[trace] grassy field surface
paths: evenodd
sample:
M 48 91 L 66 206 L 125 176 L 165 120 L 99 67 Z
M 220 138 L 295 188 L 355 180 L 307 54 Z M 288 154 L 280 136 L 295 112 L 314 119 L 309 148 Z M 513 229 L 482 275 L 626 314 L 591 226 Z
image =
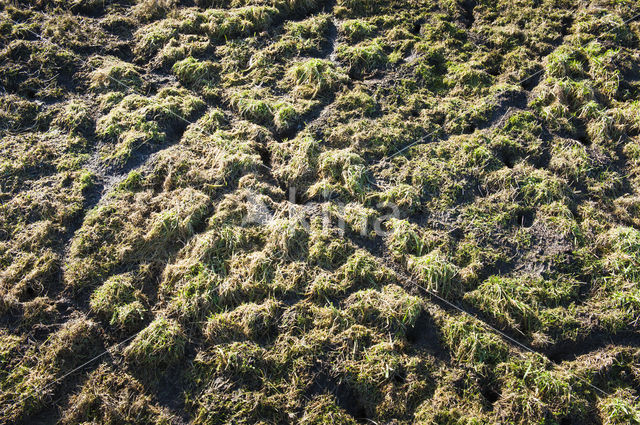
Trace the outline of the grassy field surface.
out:
M 286 424 L 591 425 L 640 424 L 640 0 L 0 0 L 0 424 Z

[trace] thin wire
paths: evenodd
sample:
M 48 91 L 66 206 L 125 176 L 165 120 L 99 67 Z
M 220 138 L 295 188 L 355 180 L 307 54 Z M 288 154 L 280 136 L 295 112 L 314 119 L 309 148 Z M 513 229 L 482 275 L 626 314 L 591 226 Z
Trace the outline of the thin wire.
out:
M 481 323 L 488 329 L 498 334 L 505 340 L 517 346 L 526 351 L 543 357 L 549 360 L 545 355 L 524 344 L 470 312 L 441 296 L 437 293 L 419 284 L 406 276 L 401 276 L 414 286 L 424 291 L 431 296 L 450 307 L 475 320 Z M 443 128 L 440 125 L 437 129 L 422 137 L 390 155 L 384 157 L 370 165 L 369 167 L 374 166 L 385 160 L 396 156 L 416 145 L 423 143 L 428 138 Z M 569 371 L 575 378 L 582 382 L 603 395 L 610 396 L 611 394 L 578 375 Z M 544 72 L 545 68 L 544 67 L 516 83 L 516 85 L 520 85 Z M 640 17 L 639 13 L 614 27 L 625 25 L 634 20 Z M 506 89 L 494 95 L 494 98 L 507 91 Z M 594 41 L 599 42 L 599 36 Z M 554 366 L 558 367 L 555 363 L 551 362 Z M 458 116 L 460 119 L 463 115 Z
M 9 411 L 23 403 L 36 394 L 40 394 L 44 395 L 46 390 L 71 375 L 104 356 L 120 346 L 130 341 L 140 334 L 145 329 L 143 329 L 138 332 L 130 336 L 116 344 L 111 346 L 101 353 L 90 359 L 59 377 L 39 388 L 35 388 L 34 391 L 19 399 L 3 409 L 5 412 Z
M 417 282 L 401 273 L 397 273 L 400 277 L 414 286 L 422 290 L 431 296 L 450 307 L 479 322 L 490 330 L 500 335 L 505 340 L 521 348 L 526 351 L 540 356 L 546 359 L 557 368 L 559 366 L 552 362 L 548 358 L 548 357 L 515 339 L 499 329 L 493 326 L 479 317 L 441 296 L 437 293 L 417 283 Z M 573 376 L 593 389 L 606 396 L 610 396 L 611 394 L 604 390 L 596 386 L 590 382 L 576 374 L 569 371 Z

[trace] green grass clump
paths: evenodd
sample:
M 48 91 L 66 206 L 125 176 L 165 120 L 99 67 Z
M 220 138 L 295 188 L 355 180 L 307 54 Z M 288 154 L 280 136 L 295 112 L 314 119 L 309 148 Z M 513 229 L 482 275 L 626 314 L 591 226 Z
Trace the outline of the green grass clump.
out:
M 381 330 L 401 335 L 405 334 L 407 330 L 412 328 L 420 315 L 424 310 L 423 302 L 417 297 L 409 295 L 403 289 L 396 285 L 385 285 L 381 290 L 367 289 L 356 292 L 345 300 L 349 317 L 358 324 L 374 326 Z
M 255 123 L 266 126 L 273 127 L 278 131 L 282 132 L 290 130 L 296 126 L 300 119 L 301 113 L 297 106 L 286 101 L 275 100 L 264 90 L 243 90 L 233 93 L 230 97 L 230 104 L 242 117 Z
M 486 401 L 481 394 L 481 389 L 476 381 L 470 376 L 462 376 L 466 373 L 459 370 L 454 370 L 442 378 L 432 397 L 426 400 L 417 407 L 415 416 L 417 423 L 460 424 L 469 425 L 493 423 L 491 415 L 486 412 Z
M 203 101 L 186 90 L 182 89 L 165 88 L 161 90 L 153 97 L 146 97 L 136 94 L 128 95 L 106 115 L 99 119 L 96 125 L 96 134 L 114 146 L 103 150 L 103 157 L 105 161 L 117 164 L 125 164 L 137 150 L 146 145 L 161 144 L 167 140 L 167 133 L 174 127 L 186 127 L 184 120 L 192 119 L 195 114 L 203 110 L 206 105 Z
M 310 197 L 320 196 L 326 198 L 336 194 L 342 194 L 346 196 L 357 197 L 363 200 L 364 195 L 367 190 L 367 171 L 362 158 L 350 149 L 334 150 L 324 152 L 320 155 L 318 161 L 320 175 L 323 179 L 316 182 L 308 191 Z
M 78 392 L 71 396 L 62 413 L 61 424 L 66 425 L 91 422 L 118 423 L 127 423 L 142 422 L 157 425 L 173 423 L 178 419 L 165 408 L 158 406 L 146 392 L 142 384 L 129 375 L 121 371 L 117 372 L 110 367 L 103 364 L 91 373 Z
M 270 234 L 267 241 L 267 249 L 272 251 L 274 256 L 281 257 L 288 259 L 305 259 L 308 252 L 308 247 L 309 233 L 300 221 L 295 219 L 277 219 L 269 223 L 268 230 Z
M 610 253 L 603 259 L 604 266 L 612 272 L 623 276 L 636 283 L 640 277 L 640 271 L 637 266 L 640 259 L 640 231 L 631 227 L 619 226 L 611 229 L 607 237 L 609 243 L 611 247 Z
M 294 86 L 294 92 L 305 98 L 314 98 L 334 92 L 346 79 L 345 75 L 330 61 L 322 59 L 310 59 L 295 64 L 288 69 L 287 74 L 288 79 Z
M 376 0 L 338 0 L 336 5 L 338 9 L 336 13 L 340 15 L 344 14 L 355 15 L 364 14 L 368 14 L 376 12 L 380 6 L 379 2 Z
M 472 66 L 467 63 L 462 64 L 455 64 L 448 65 L 447 69 L 448 73 L 445 79 L 443 80 L 446 85 L 452 87 L 452 94 L 456 94 L 458 93 L 466 95 L 473 93 L 482 93 L 484 88 L 485 89 L 490 86 L 492 82 L 492 77 L 485 71 Z
M 396 259 L 403 259 L 407 255 L 411 255 L 419 257 L 425 253 L 425 242 L 418 226 L 410 223 L 406 220 L 400 220 L 396 218 L 392 218 L 385 223 L 390 232 L 388 239 L 388 245 L 392 253 Z
M 122 92 L 128 92 L 142 89 L 144 84 L 139 68 L 132 64 L 123 61 L 114 57 L 94 57 L 90 62 L 94 69 L 89 76 L 89 87 L 92 91 L 99 92 L 115 91 Z
M 589 407 L 584 395 L 584 388 L 585 384 L 572 378 L 566 371 L 558 370 L 547 360 L 536 354 L 526 354 L 524 359 L 516 359 L 500 364 L 497 368 L 496 373 L 501 383 L 501 396 L 497 404 L 500 409 L 499 417 L 505 418 L 510 417 L 518 418 L 516 424 L 544 423 L 545 420 L 558 421 L 565 417 L 581 418 L 587 414 Z
M 64 284 L 77 290 L 86 287 L 99 285 L 110 276 L 123 259 L 123 253 L 131 251 L 132 246 L 142 239 L 143 233 L 144 220 L 134 212 L 142 210 L 141 205 L 131 198 L 131 194 L 122 192 L 107 204 L 93 209 L 87 213 L 81 227 L 77 232 L 71 244 L 69 259 L 64 271 Z M 107 216 L 111 218 L 107 221 L 103 221 Z M 100 258 L 99 262 L 96 257 Z
M 164 67 L 169 67 L 181 60 L 191 57 L 202 57 L 211 47 L 212 41 L 209 37 L 193 34 L 181 34 L 177 37 L 171 38 L 157 54 L 152 64 Z
M 304 20 L 295 22 L 296 21 L 288 22 L 286 25 L 286 31 L 288 35 L 302 39 L 322 38 L 328 30 L 331 21 L 330 15 L 325 14 L 321 14 Z
M 243 304 L 230 312 L 218 313 L 208 319 L 204 333 L 207 338 L 214 343 L 218 343 L 240 339 L 248 339 L 256 341 L 271 337 L 277 326 L 280 311 L 282 307 L 279 303 L 272 300 L 268 300 L 261 304 L 249 303 Z
M 209 230 L 193 238 L 179 253 L 176 260 L 165 269 L 161 290 L 162 294 L 169 294 L 203 272 L 221 276 L 225 276 L 228 272 L 228 266 L 227 262 L 235 254 L 243 253 L 259 240 L 255 232 L 239 227 L 231 225 L 213 225 Z M 214 214 L 213 218 L 219 218 Z
M 210 198 L 201 192 L 191 189 L 184 189 L 176 193 L 178 202 L 157 213 L 152 215 L 147 232 L 144 238 L 148 250 L 157 253 L 166 252 L 174 243 L 184 242 L 196 232 L 196 229 L 200 227 L 210 212 L 212 207 Z
M 347 425 L 355 425 L 357 422 L 340 407 L 337 404 L 334 396 L 330 394 L 324 394 L 322 395 L 317 395 L 310 400 L 305 407 L 304 413 L 300 421 L 300 424 L 305 425 L 324 425 L 328 424 Z
M 0 98 L 0 130 L 5 130 L 16 131 L 34 124 L 36 118 L 41 108 L 39 104 L 36 102 L 29 101 L 19 96 L 3 94 Z
M 186 342 L 186 337 L 183 330 L 179 324 L 174 320 L 161 317 L 156 317 L 146 328 L 141 331 L 125 349 L 124 356 L 129 363 L 145 368 L 146 372 L 153 375 L 156 370 L 171 366 L 181 361 L 184 355 L 184 351 Z
M 447 297 L 459 295 L 463 289 L 461 283 L 457 280 L 458 268 L 448 260 L 443 254 L 435 250 L 423 256 L 415 256 L 409 255 L 407 259 L 407 268 L 418 278 L 420 283 L 428 289 L 437 293 L 442 296 Z
M 52 120 L 51 125 L 63 131 L 73 134 L 85 134 L 89 133 L 93 125 L 93 121 L 91 117 L 89 108 L 86 103 L 79 100 L 72 100 L 59 110 L 56 117 Z
M 217 311 L 219 302 L 218 289 L 220 282 L 220 277 L 209 269 L 198 263 L 185 272 L 181 273 L 182 264 L 177 265 L 175 269 L 171 265 L 166 268 L 161 288 L 163 298 L 168 300 L 166 310 L 186 326 L 192 326 L 194 321 L 202 321 L 213 311 Z M 179 279 L 178 283 L 170 282 Z M 168 285 L 172 285 L 171 290 Z
M 640 290 L 635 283 L 613 277 L 613 279 L 607 279 L 598 286 L 594 297 L 590 300 L 589 305 L 593 310 L 598 312 L 598 319 L 602 327 L 608 331 L 615 332 L 631 328 L 632 329 L 637 328 L 638 324 L 637 318 L 640 311 Z
M 435 46 L 431 43 L 417 43 L 414 48 L 419 55 L 413 71 L 417 78 L 425 84 L 432 92 L 438 92 L 448 88 L 444 81 L 444 77 L 447 71 L 447 63 L 445 55 L 445 50 L 441 47 Z
M 378 198 L 382 207 L 387 207 L 392 205 L 398 208 L 402 212 L 409 214 L 416 212 L 421 207 L 421 197 L 419 192 L 414 186 L 407 184 L 399 184 L 387 189 L 378 195 Z
M 444 316 L 444 322 L 441 328 L 443 341 L 449 349 L 453 358 L 458 362 L 462 364 L 469 363 L 480 366 L 487 365 L 496 365 L 501 362 L 506 360 L 509 352 L 508 346 L 496 335 L 485 328 L 478 322 L 464 315 Z
M 590 301 L 592 308 L 599 312 L 598 316 L 604 328 L 614 332 L 630 327 L 635 328 L 637 324 L 637 316 L 640 312 L 640 290 L 636 287 L 640 277 L 638 262 L 640 255 L 640 232 L 634 228 L 623 226 L 617 226 L 610 229 L 604 238 L 603 249 L 600 259 L 597 263 L 601 268 L 594 296 Z
M 147 21 L 164 18 L 168 12 L 177 6 L 177 0 L 138 0 L 133 9 L 134 14 L 139 20 Z
M 315 138 L 307 133 L 302 132 L 296 136 L 296 138 L 279 143 L 274 143 L 269 146 L 272 157 L 272 164 L 274 171 L 279 181 L 283 182 L 287 187 L 296 187 L 296 196 L 302 196 L 304 188 L 310 184 L 316 172 L 318 157 L 320 152 L 319 143 Z
M 331 300 L 344 295 L 349 290 L 350 282 L 338 278 L 329 273 L 324 272 L 317 275 L 312 282 L 309 283 L 306 293 L 305 294 L 315 301 L 321 303 L 325 302 L 329 303 Z
M 274 113 L 272 105 L 263 99 L 265 98 L 264 94 L 260 92 L 248 91 L 240 91 L 242 92 L 235 93 L 231 99 L 231 104 L 244 118 L 259 124 L 268 125 L 272 124 L 274 116 Z
M 346 20 L 341 23 L 340 29 L 343 36 L 352 43 L 356 43 L 361 41 L 369 37 L 374 34 L 377 29 L 375 25 L 368 22 L 364 20 L 356 19 Z
M 77 63 L 78 57 L 75 53 L 68 49 L 52 43 L 44 43 L 24 40 L 29 33 L 27 29 L 29 24 L 25 23 L 27 28 L 23 28 L 24 34 L 19 36 L 20 31 L 13 35 L 12 40 L 6 40 L 3 44 L 7 46 L 0 54 L 3 65 L 0 69 L 0 80 L 7 91 L 30 99 L 51 100 L 64 98 L 64 82 L 60 75 L 70 76 L 77 72 Z M 67 40 L 69 35 L 66 30 L 62 30 Z M 33 28 L 38 32 L 38 28 Z
M 492 190 L 504 190 L 508 192 L 512 192 L 523 205 L 530 206 L 538 206 L 564 200 L 568 190 L 564 181 L 551 173 L 543 169 L 536 169 L 528 165 L 520 164 L 512 168 L 504 168 L 489 174 L 487 180 L 488 187 Z
M 335 103 L 336 108 L 347 113 L 352 113 L 359 114 L 365 117 L 373 116 L 378 108 L 377 102 L 375 100 L 368 92 L 360 88 L 356 88 L 342 93 L 337 96 Z
M 623 424 L 636 425 L 640 424 L 640 407 L 631 392 L 620 389 L 613 394 L 603 399 L 599 399 L 598 406 L 603 425 L 621 425 Z
M 376 259 L 372 255 L 365 251 L 361 250 L 357 250 L 350 256 L 345 264 L 341 268 L 339 272 L 343 280 L 347 283 L 349 287 L 360 288 L 373 288 L 378 287 L 383 283 L 389 283 L 394 280 L 392 272 L 385 267 L 380 265 Z
M 376 231 L 382 229 L 376 229 L 379 225 L 379 214 L 377 210 L 370 208 L 368 208 L 356 202 L 352 202 L 345 205 L 344 210 L 339 216 L 345 223 L 352 232 L 360 234 L 362 236 L 374 236 Z
M 122 274 L 110 277 L 106 282 L 92 293 L 90 301 L 90 306 L 91 310 L 108 323 L 127 330 L 135 330 L 147 316 L 148 311 L 146 307 L 146 298 L 136 286 L 134 282 L 134 277 L 130 274 Z
M 319 167 L 322 177 L 329 178 L 336 180 L 340 180 L 344 179 L 345 174 L 349 168 L 359 166 L 364 164 L 364 160 L 356 153 L 348 149 L 346 150 L 336 150 L 324 152 L 320 155 L 319 162 Z
M 475 290 L 466 294 L 464 298 L 476 307 L 495 318 L 504 325 L 515 327 L 521 330 L 530 332 L 538 330 L 541 325 L 540 310 L 547 308 L 553 308 L 562 305 L 566 305 L 577 297 L 578 286 L 575 281 L 568 279 L 550 281 L 534 276 L 524 276 L 516 278 L 508 278 L 493 276 L 484 282 Z
M 589 155 L 586 147 L 577 141 L 560 139 L 555 142 L 552 151 L 552 156 L 549 165 L 550 169 L 574 184 L 579 184 L 585 182 L 589 176 L 593 174 L 597 166 Z
M 267 351 L 255 343 L 249 342 L 235 342 L 227 344 L 219 344 L 198 352 L 189 374 L 194 387 L 188 400 L 188 406 L 197 424 L 230 422 L 239 423 L 254 423 L 269 417 L 273 422 L 282 422 L 285 408 L 282 398 L 278 404 L 268 395 L 273 392 L 267 387 L 262 388 L 262 383 L 266 375 L 273 373 L 273 363 L 268 360 Z M 231 381 L 235 383 L 234 387 L 216 384 L 217 382 Z
M 13 335 L 4 330 L 0 330 L 0 348 L 0 367 L 1 365 L 0 374 L 0 382 L 3 382 L 11 370 L 10 365 L 15 362 L 17 355 L 20 351 L 21 346 L 24 341 L 24 338 L 18 335 Z
M 257 232 L 250 230 L 228 225 L 223 226 L 213 225 L 211 229 L 193 238 L 178 254 L 176 259 L 165 268 L 160 288 L 161 297 L 168 301 L 167 310 L 176 316 L 186 325 L 190 325 L 195 321 L 204 321 L 210 314 L 219 312 L 221 306 L 221 287 L 222 279 L 227 276 L 230 270 L 229 262 L 232 258 L 234 253 L 242 253 L 249 248 L 258 240 Z
M 247 36 L 268 28 L 273 20 L 279 13 L 278 9 L 268 6 L 248 6 L 229 10 L 211 9 L 207 10 L 203 13 L 205 20 L 201 27 L 205 34 L 213 38 L 220 40 L 235 38 L 242 36 Z
M 284 103 L 278 105 L 274 118 L 274 125 L 276 130 L 284 132 L 295 128 L 298 123 L 301 119 L 300 113 L 296 109 L 294 106 L 286 102 L 282 102 Z
M 339 233 L 335 231 L 322 229 L 317 223 L 312 223 L 312 228 L 309 243 L 309 253 L 308 262 L 319 266 L 326 269 L 334 269 L 343 264 L 354 250 L 352 243 L 345 243 L 345 241 Z
M 417 357 L 411 357 L 403 353 L 399 344 L 389 341 L 384 341 L 362 349 L 356 346 L 354 353 L 360 351 L 357 355 L 347 359 L 338 368 L 345 369 L 347 380 L 357 397 L 358 403 L 365 411 L 368 416 L 374 416 L 380 418 L 393 418 L 404 417 L 428 396 L 430 387 L 428 383 L 430 372 L 428 363 Z M 384 399 L 388 393 L 397 394 L 402 402 L 398 403 L 390 402 Z
M 337 50 L 337 58 L 342 62 L 346 64 L 348 68 L 349 76 L 359 77 L 363 75 L 385 67 L 388 61 L 387 55 L 385 53 L 381 42 L 376 40 L 361 43 L 354 46 L 344 45 L 339 46 Z
M 172 68 L 173 72 L 180 81 L 182 83 L 187 86 L 196 87 L 196 88 L 211 85 L 216 81 L 219 71 L 219 65 L 211 61 L 200 61 L 192 57 L 188 57 L 175 63 Z
M 258 380 L 262 369 L 266 369 L 267 364 L 266 350 L 259 345 L 250 341 L 246 342 L 237 342 L 217 344 L 205 350 L 199 351 L 193 363 L 193 369 L 190 371 L 193 376 L 193 382 L 197 385 L 205 387 L 212 380 L 219 376 L 235 376 L 245 382 L 250 382 L 254 383 Z
M 64 380 L 56 383 L 56 379 L 84 363 L 98 354 L 103 350 L 98 325 L 81 317 L 67 321 L 59 330 L 52 334 L 44 344 L 37 351 L 31 350 L 23 357 L 23 362 L 10 371 L 1 381 L 0 403 L 7 408 L 0 411 L 0 419 L 10 424 L 20 419 L 29 418 L 48 404 L 48 399 L 54 395 Z
M 178 37 L 178 22 L 174 19 L 164 19 L 166 20 L 157 21 L 150 24 L 139 29 L 135 34 L 136 43 L 133 50 L 136 55 L 141 58 L 147 60 L 151 58 L 172 39 Z

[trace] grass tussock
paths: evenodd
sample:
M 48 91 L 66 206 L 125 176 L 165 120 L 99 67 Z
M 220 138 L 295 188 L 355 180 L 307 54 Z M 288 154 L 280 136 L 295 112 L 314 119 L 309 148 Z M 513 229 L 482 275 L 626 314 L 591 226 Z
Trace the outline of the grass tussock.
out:
M 151 322 L 146 328 L 141 331 L 125 349 L 124 355 L 128 362 L 144 367 L 151 374 L 155 374 L 157 370 L 171 366 L 183 359 L 186 339 L 184 332 L 178 323 L 173 320 L 162 317 L 158 317 Z

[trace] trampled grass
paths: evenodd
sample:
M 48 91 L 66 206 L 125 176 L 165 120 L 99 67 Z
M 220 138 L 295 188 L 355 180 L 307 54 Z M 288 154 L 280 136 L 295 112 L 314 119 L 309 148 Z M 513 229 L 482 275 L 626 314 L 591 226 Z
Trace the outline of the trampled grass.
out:
M 640 424 L 640 2 L 633 0 L 194 0 L 63 0 L 26 2 L 0 1 L 0 423 L 209 424 L 594 424 Z

